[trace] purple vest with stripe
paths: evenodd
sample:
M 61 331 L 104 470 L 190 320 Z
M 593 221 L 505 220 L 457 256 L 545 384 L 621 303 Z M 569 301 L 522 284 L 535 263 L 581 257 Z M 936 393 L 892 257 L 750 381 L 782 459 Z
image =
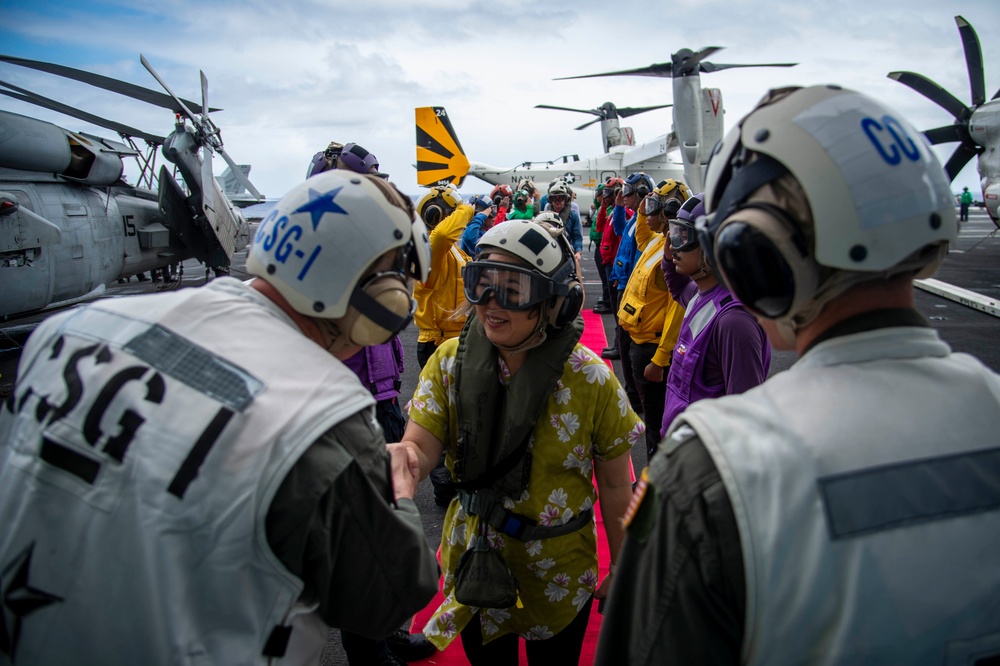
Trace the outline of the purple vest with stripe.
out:
M 668 375 L 667 388 L 661 433 L 665 432 L 675 417 L 683 411 L 688 405 L 701 399 L 718 397 L 725 394 L 725 384 L 711 385 L 704 383 L 704 356 L 719 314 L 742 305 L 723 285 L 717 285 L 708 291 L 695 295 L 687 305 L 676 345 L 674 349 Z

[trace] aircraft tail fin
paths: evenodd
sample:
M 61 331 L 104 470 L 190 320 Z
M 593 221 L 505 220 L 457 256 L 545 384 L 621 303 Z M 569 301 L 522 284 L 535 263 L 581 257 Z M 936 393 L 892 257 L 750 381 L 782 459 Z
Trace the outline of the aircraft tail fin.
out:
M 444 107 L 420 107 L 415 109 L 416 133 L 416 155 L 417 183 L 422 186 L 431 186 L 444 183 L 451 183 L 460 188 L 469 170 L 470 164 L 464 152 Z
M 230 197 L 243 194 L 246 190 L 245 186 L 236 176 L 233 172 L 231 167 L 227 166 L 226 170 L 219 176 L 216 179 L 222 187 L 225 194 Z M 241 163 L 238 167 L 245 177 L 249 175 L 251 165 Z

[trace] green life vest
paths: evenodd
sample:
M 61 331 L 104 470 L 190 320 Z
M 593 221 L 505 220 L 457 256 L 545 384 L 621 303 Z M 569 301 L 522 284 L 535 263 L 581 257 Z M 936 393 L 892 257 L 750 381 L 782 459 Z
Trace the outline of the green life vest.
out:
M 579 315 L 573 323 L 560 329 L 549 328 L 546 340 L 540 345 L 527 351 L 525 361 L 506 386 L 498 379 L 498 350 L 488 339 L 478 318 L 471 315 L 460 336 L 455 365 L 457 422 L 457 445 L 453 475 L 459 483 L 473 481 L 483 476 L 527 442 L 547 402 L 563 373 L 565 364 L 583 333 L 583 320 Z M 518 498 L 527 487 L 530 476 L 531 457 L 527 451 L 504 475 L 489 485 L 499 495 Z

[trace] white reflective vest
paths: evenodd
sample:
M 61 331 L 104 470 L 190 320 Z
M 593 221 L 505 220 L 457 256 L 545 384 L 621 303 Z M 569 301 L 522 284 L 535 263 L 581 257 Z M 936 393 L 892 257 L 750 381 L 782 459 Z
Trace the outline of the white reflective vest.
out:
M 932 329 L 899 326 L 825 340 L 807 353 L 791 368 L 745 394 L 694 403 L 670 429 L 692 425 L 711 454 L 727 490 L 739 528 L 746 579 L 746 612 L 742 661 L 746 664 L 972 664 L 969 656 L 1000 653 L 1000 378 L 971 356 L 952 353 Z
M 288 471 L 310 445 L 341 420 L 374 404 L 373 397 L 344 365 L 306 338 L 277 306 L 237 280 L 224 277 L 202 288 L 101 302 L 47 319 L 30 338 L 22 357 L 17 389 L 0 413 L 0 571 L 6 601 L 20 595 L 31 602 L 2 608 L 8 644 L 0 655 L 19 664 L 267 664 L 265 645 L 284 647 L 288 627 L 293 627 L 285 656 L 288 662 L 303 663 L 311 652 L 317 663 L 328 629 L 300 595 L 304 584 L 279 562 L 266 541 L 265 520 L 271 501 Z

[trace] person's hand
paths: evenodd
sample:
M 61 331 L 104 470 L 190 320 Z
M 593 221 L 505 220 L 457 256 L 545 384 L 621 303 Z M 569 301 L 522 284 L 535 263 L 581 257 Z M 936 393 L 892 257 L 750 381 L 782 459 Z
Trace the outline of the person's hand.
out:
M 387 451 L 390 456 L 390 465 L 391 477 L 395 499 L 398 500 L 402 498 L 413 499 L 416 493 L 420 472 L 419 462 L 416 453 L 409 447 L 400 443 L 391 443 L 386 445 Z
M 505 209 L 509 209 L 510 205 L 510 198 L 509 196 L 505 196 L 501 199 L 500 206 L 500 207 Z
M 659 383 L 663 381 L 664 377 L 664 368 L 651 362 L 645 366 L 643 374 L 644 377 L 647 381 Z
M 600 600 L 605 599 L 609 594 L 614 574 L 609 572 L 604 578 L 598 587 L 594 594 L 594 598 Z
M 615 206 L 620 206 L 625 207 L 625 198 L 623 194 L 621 189 L 619 189 L 616 194 L 615 199 Z

